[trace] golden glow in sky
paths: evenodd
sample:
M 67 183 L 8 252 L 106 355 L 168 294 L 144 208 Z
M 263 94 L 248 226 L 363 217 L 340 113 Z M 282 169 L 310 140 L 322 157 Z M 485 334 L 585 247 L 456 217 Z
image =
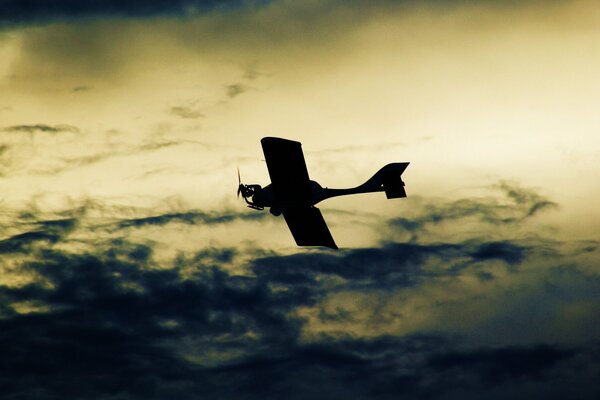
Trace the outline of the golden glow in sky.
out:
M 408 160 L 413 163 L 407 175 L 413 194 L 444 196 L 501 179 L 536 187 L 571 208 L 584 209 L 598 221 L 593 199 L 600 194 L 597 178 L 600 147 L 597 137 L 600 121 L 597 115 L 600 59 L 599 16 L 587 2 L 518 5 L 466 4 L 459 6 L 421 7 L 391 4 L 364 9 L 355 3 L 329 8 L 317 2 L 268 5 L 257 9 L 177 18 L 125 19 L 54 23 L 6 30 L 0 43 L 2 51 L 0 117 L 4 131 L 3 176 L 4 201 L 13 206 L 50 193 L 77 201 L 87 196 L 136 204 L 141 196 L 179 196 L 191 205 L 219 209 L 229 201 L 236 163 L 241 165 L 245 178 L 266 184 L 267 178 L 258 143 L 259 138 L 270 134 L 303 141 L 312 176 L 330 186 L 350 185 L 364 178 L 385 161 Z M 37 124 L 74 126 L 75 132 L 11 131 L 11 127 Z M 352 149 L 345 153 L 323 150 Z

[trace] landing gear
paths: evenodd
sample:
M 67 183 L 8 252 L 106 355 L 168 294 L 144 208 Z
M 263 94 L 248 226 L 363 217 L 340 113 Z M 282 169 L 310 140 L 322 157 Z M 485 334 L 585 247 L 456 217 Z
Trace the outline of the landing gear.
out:
M 281 215 L 281 209 L 275 207 L 271 207 L 270 209 L 270 213 L 275 216 L 277 216 Z

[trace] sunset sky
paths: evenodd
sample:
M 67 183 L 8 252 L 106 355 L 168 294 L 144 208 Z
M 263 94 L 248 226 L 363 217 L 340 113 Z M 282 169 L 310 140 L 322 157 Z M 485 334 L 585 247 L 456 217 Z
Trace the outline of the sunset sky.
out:
M 600 397 L 600 114 L 600 4 L 596 1 L 516 1 L 486 0 L 372 1 L 179 1 L 0 0 L 0 346 L 0 397 L 11 399 L 83 398 L 88 399 L 401 399 L 595 399 Z M 297 247 L 282 217 L 248 209 L 236 195 L 238 166 L 244 183 L 270 183 L 259 140 L 267 135 L 301 141 L 311 178 L 328 187 L 357 186 L 388 162 L 411 162 L 403 176 L 408 198 L 389 200 L 381 193 L 332 198 L 319 205 L 340 250 Z

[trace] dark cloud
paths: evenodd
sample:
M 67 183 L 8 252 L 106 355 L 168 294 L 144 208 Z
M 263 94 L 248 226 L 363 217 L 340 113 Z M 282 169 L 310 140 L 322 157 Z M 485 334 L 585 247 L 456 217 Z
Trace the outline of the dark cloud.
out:
M 51 133 L 59 133 L 64 132 L 75 133 L 79 133 L 80 129 L 74 126 L 65 124 L 54 125 L 40 124 L 33 124 L 31 125 L 18 125 L 10 126 L 2 128 L 2 131 L 9 132 L 15 132 L 34 133 L 38 132 Z
M 43 281 L 17 288 L 1 287 L 0 293 L 6 305 L 27 302 L 42 303 L 52 311 L 45 313 L 19 313 L 3 307 L 9 317 L 0 321 L 0 341 L 10 347 L 0 363 L 2 393 L 18 396 L 45 398 L 76 395 L 99 399 L 118 394 L 120 398 L 135 398 L 146 395 L 155 398 L 167 398 L 171 389 L 193 388 L 185 398 L 197 396 L 205 390 L 214 395 L 231 383 L 209 378 L 218 373 L 185 359 L 185 354 L 236 351 L 241 349 L 245 358 L 267 347 L 273 350 L 294 342 L 300 325 L 293 318 L 286 315 L 290 308 L 311 300 L 297 292 L 275 293 L 261 280 L 230 275 L 216 265 L 231 257 L 231 250 L 196 254 L 194 258 L 178 262 L 187 267 L 198 267 L 192 277 L 181 277 L 181 268 L 150 268 L 152 251 L 147 246 L 114 240 L 103 252 L 72 254 L 49 250 L 41 251 L 39 261 L 23 264 L 23 270 L 43 275 Z M 200 346 L 178 349 L 177 342 L 184 343 L 189 336 Z M 226 335 L 227 340 L 217 339 Z
M 360 249 L 347 252 L 340 255 L 316 253 L 312 254 L 296 254 L 288 256 L 278 256 L 261 258 L 255 261 L 253 267 L 254 272 L 260 276 L 265 274 L 275 281 L 288 284 L 304 282 L 311 282 L 316 283 L 318 277 L 336 276 L 357 284 L 365 284 L 374 283 L 378 288 L 383 285 L 412 286 L 418 283 L 422 279 L 421 268 L 426 259 L 441 250 L 435 246 L 400 244 L 390 244 L 383 248 L 377 249 Z
M 95 251 L 74 254 L 51 250 L 39 250 L 38 260 L 22 265 L 23 270 L 42 275 L 41 281 L 20 287 L 1 287 L 5 317 L 0 322 L 0 339 L 5 346 L 5 355 L 0 365 L 2 391 L 14 397 L 53 398 L 59 396 L 84 396 L 88 398 L 172 398 L 174 393 L 180 398 L 212 397 L 253 399 L 274 397 L 297 398 L 395 398 L 400 394 L 407 398 L 443 398 L 446 390 L 462 390 L 468 398 L 476 398 L 490 387 L 508 388 L 517 384 L 542 382 L 552 384 L 548 378 L 582 351 L 546 344 L 529 346 L 461 349 L 456 341 L 442 335 L 383 336 L 370 339 L 329 336 L 310 342 L 299 340 L 303 321 L 293 316 L 295 308 L 315 305 L 325 288 L 323 279 L 294 279 L 292 273 L 312 277 L 336 275 L 352 281 L 374 279 L 383 282 L 391 277 L 392 262 L 408 276 L 422 274 L 422 268 L 409 266 L 423 264 L 430 253 L 436 256 L 473 253 L 485 258 L 486 245 L 466 247 L 446 246 L 389 245 L 383 248 L 350 251 L 340 257 L 321 253 L 280 257 L 272 256 L 255 260 L 250 275 L 233 275 L 221 266 L 237 259 L 236 250 L 210 248 L 188 257 L 180 257 L 168 268 L 155 268 L 150 247 L 120 239 L 101 246 Z M 40 222 L 40 232 L 65 229 L 72 223 L 58 220 Z M 17 304 L 44 304 L 51 311 L 19 313 Z M 192 217 L 181 215 L 174 220 L 193 221 Z M 211 354 L 225 354 L 222 358 L 211 359 Z
M 53 1 L 35 0 L 1 0 L 0 5 L 0 23 L 9 24 L 53 21 L 67 19 L 109 17 L 140 17 L 163 16 L 190 16 L 212 12 L 233 10 L 245 7 L 255 7 L 267 5 L 273 2 L 268 0 L 130 0 L 123 1 L 113 0 L 96 1 L 92 0 L 57 0 Z M 295 17 L 299 20 L 303 18 L 319 18 L 318 12 L 328 14 L 337 8 L 352 7 L 363 13 L 373 13 L 373 9 L 389 10 L 408 6 L 438 8 L 446 10 L 450 7 L 470 5 L 471 0 L 430 0 L 419 2 L 418 6 L 409 1 L 402 0 L 396 1 L 383 0 L 373 1 L 369 7 L 359 2 L 346 2 L 335 0 L 334 1 L 312 2 L 298 6 L 289 7 L 296 13 Z M 518 6 L 522 3 L 527 4 L 536 4 L 540 0 L 531 0 L 519 2 L 509 2 L 494 0 L 481 1 L 489 6 L 506 5 Z M 315 10 L 315 15 L 309 14 L 311 10 Z
M 441 278 L 458 275 L 461 271 L 482 261 L 496 260 L 505 262 L 513 272 L 531 250 L 526 246 L 508 241 L 502 242 L 482 242 L 470 240 L 462 243 L 445 244 L 389 243 L 380 248 L 359 249 L 343 252 L 339 255 L 319 253 L 303 253 L 286 256 L 263 257 L 253 262 L 253 271 L 259 276 L 267 274 L 271 280 L 285 284 L 314 283 L 328 276 L 342 278 L 352 286 L 379 290 L 385 288 L 411 287 L 420 284 L 423 280 Z M 448 266 L 441 269 L 429 270 L 422 268 L 431 262 Z M 452 263 L 451 260 L 461 260 L 461 263 Z
M 66 219 L 42 221 L 35 223 L 35 229 L 14 235 L 8 238 L 0 240 L 0 254 L 20 252 L 27 252 L 31 251 L 33 245 L 46 244 L 52 244 L 57 242 L 75 228 L 76 220 L 71 218 Z
M 151 247 L 121 239 L 100 245 L 94 251 L 74 253 L 40 249 L 36 260 L 23 263 L 20 269 L 40 275 L 40 280 L 20 287 L 0 286 L 0 296 L 3 300 L 0 338 L 4 351 L 0 364 L 0 386 L 7 398 L 27 398 L 50 399 L 59 397 L 112 398 L 233 398 L 365 398 L 446 398 L 447 391 L 460 390 L 465 398 L 476 398 L 496 387 L 510 394 L 512 386 L 545 384 L 561 389 L 569 376 L 570 361 L 582 355 L 587 350 L 547 344 L 524 346 L 466 347 L 462 340 L 439 334 L 415 334 L 404 336 L 381 336 L 369 339 L 346 336 L 326 336 L 306 342 L 299 336 L 304 322 L 293 314 L 297 308 L 314 305 L 324 287 L 316 281 L 282 280 L 279 274 L 267 265 L 276 265 L 276 258 L 255 261 L 254 274 L 234 275 L 222 267 L 238 257 L 237 250 L 209 248 L 188 257 L 179 257 L 172 265 L 156 268 Z M 375 256 L 375 275 L 378 256 L 359 250 L 346 255 L 351 269 Z M 344 274 L 325 265 L 332 262 L 329 255 L 322 255 L 327 261 L 319 265 L 318 254 L 301 267 L 316 264 L 312 272 Z M 65 221 L 46 221 L 46 229 L 69 226 Z M 581 398 L 592 398 L 594 392 L 575 389 Z M 365 279 L 364 275 L 346 272 L 346 279 Z M 286 266 L 291 259 L 282 256 L 278 264 Z M 577 373 L 589 374 L 589 364 Z M 550 380 L 557 374 L 562 380 Z M 45 311 L 35 310 L 43 304 Z
M 474 259 L 481 260 L 498 259 L 504 261 L 508 264 L 518 264 L 523 260 L 527 249 L 521 246 L 508 242 L 492 242 L 490 243 L 485 243 L 477 247 L 475 251 L 471 254 Z
M 437 243 L 385 243 L 379 247 L 337 251 L 302 251 L 288 256 L 256 249 L 205 247 L 195 252 L 180 252 L 172 261 L 156 256 L 152 242 L 136 242 L 126 236 L 128 228 L 167 227 L 171 224 L 228 224 L 238 220 L 262 218 L 269 214 L 191 211 L 167 213 L 121 220 L 112 225 L 112 237 L 100 239 L 93 227 L 85 235 L 88 246 L 65 250 L 78 229 L 85 229 L 81 210 L 64 213 L 65 219 L 40 219 L 34 211 L 20 215 L 30 229 L 0 242 L 3 259 L 13 256 L 10 272 L 19 279 L 0 281 L 0 344 L 4 351 L 0 363 L 0 389 L 6 398 L 168 399 L 173 398 L 263 399 L 267 398 L 388 399 L 570 398 L 595 399 L 600 393 L 596 381 L 600 366 L 600 344 L 596 335 L 590 340 L 547 341 L 523 332 L 524 340 L 505 343 L 502 333 L 487 340 L 477 324 L 470 325 L 466 336 L 440 325 L 404 334 L 378 333 L 362 337 L 353 330 L 334 329 L 313 333 L 311 319 L 302 313 L 308 309 L 324 327 L 352 326 L 359 331 L 390 317 L 356 300 L 370 314 L 368 324 L 351 308 L 325 308 L 326 300 L 339 293 L 408 296 L 417 295 L 420 288 L 431 298 L 431 308 L 449 312 L 442 307 L 456 299 L 436 298 L 435 286 L 452 293 L 472 276 L 494 280 L 497 267 L 511 272 L 509 282 L 497 281 L 500 288 L 508 283 L 510 297 L 520 286 L 513 287 L 522 275 L 533 276 L 549 301 L 533 308 L 560 318 L 562 307 L 574 305 L 575 314 L 586 318 L 585 308 L 595 296 L 598 278 L 575 258 L 583 252 L 591 256 L 598 250 L 596 241 L 585 241 L 559 250 L 555 242 L 551 252 L 545 240 L 492 240 L 480 237 Z M 513 304 L 507 310 L 489 309 L 482 318 L 485 323 L 498 314 L 505 329 L 525 329 L 510 318 L 521 310 Z M 544 200 L 527 191 L 514 191 L 512 207 L 526 216 L 532 205 Z M 469 301 L 483 301 L 496 293 L 482 293 Z M 427 305 L 419 305 L 414 313 L 427 313 Z M 498 216 L 507 211 L 504 204 L 498 203 Z M 492 212 L 494 204 L 485 199 L 484 203 Z
M 553 368 L 556 364 L 577 354 L 577 350 L 557 348 L 549 345 L 538 345 L 531 347 L 508 347 L 496 349 L 479 349 L 467 351 L 455 351 L 447 353 L 438 354 L 432 357 L 428 362 L 435 370 L 442 370 L 457 369 L 477 375 L 479 382 L 494 385 L 509 379 L 525 377 L 530 378 L 538 378 L 546 371 Z
M 87 17 L 139 17 L 159 15 L 186 15 L 211 11 L 217 9 L 226 9 L 238 7 L 247 4 L 256 4 L 265 3 L 265 1 L 233 0 L 164 0 L 124 1 L 110 0 L 106 1 L 84 0 L 61 0 L 55 1 L 33 0 L 2 0 L 0 10 L 0 23 L 41 22 L 64 19 Z

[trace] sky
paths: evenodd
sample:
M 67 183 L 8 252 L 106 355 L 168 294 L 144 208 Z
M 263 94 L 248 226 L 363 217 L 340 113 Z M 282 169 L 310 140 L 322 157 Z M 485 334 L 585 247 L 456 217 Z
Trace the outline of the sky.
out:
M 0 0 L 0 345 L 0 391 L 5 399 L 307 399 L 533 399 L 596 399 L 600 394 L 600 207 L 600 115 L 600 7 L 596 1 L 427 0 L 423 1 L 200 1 Z M 270 183 L 259 140 L 267 135 L 302 141 L 310 177 L 326 187 L 358 186 L 388 162 L 411 162 L 403 175 L 408 198 L 389 200 L 381 193 L 334 198 L 318 204 L 340 249 L 297 248 L 283 218 L 249 209 L 236 196 L 238 166 L 244 183 Z

